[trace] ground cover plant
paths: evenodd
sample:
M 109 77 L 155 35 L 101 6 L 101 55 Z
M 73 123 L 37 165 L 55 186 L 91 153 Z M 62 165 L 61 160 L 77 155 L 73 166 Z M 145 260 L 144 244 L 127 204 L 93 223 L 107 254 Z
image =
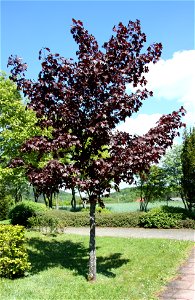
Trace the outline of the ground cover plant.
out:
M 132 239 L 119 238 L 97 237 L 97 255 L 98 269 L 97 267 L 98 278 L 95 285 L 88 282 L 85 280 L 88 257 L 88 237 L 64 234 L 55 236 L 51 235 L 43 235 L 39 233 L 31 232 L 27 232 L 26 235 L 28 243 L 27 245 L 30 262 L 32 267 L 30 276 L 16 280 L 0 279 L 2 299 L 7 300 L 19 299 L 28 300 L 74 299 L 87 300 L 94 299 L 111 300 L 115 299 L 144 300 L 158 299 L 157 294 L 170 278 L 175 275 L 179 264 L 184 261 L 192 247 L 193 242 L 158 239 Z

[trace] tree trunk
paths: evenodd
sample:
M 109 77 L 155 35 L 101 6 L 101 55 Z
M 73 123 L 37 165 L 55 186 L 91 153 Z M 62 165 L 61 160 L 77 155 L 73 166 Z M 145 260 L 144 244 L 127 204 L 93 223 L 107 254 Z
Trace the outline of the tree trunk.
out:
M 96 253 L 95 236 L 95 214 L 96 200 L 91 199 L 93 200 L 91 201 L 90 202 L 90 234 L 89 251 L 89 267 L 88 280 L 91 281 L 95 281 L 96 279 Z
M 71 205 L 73 210 L 76 210 L 76 204 L 75 191 L 74 186 L 72 189 L 72 196 Z
M 48 207 L 48 203 L 46 195 L 43 193 L 43 196 L 46 207 Z
M 58 192 L 55 196 L 56 204 L 56 210 L 60 209 L 59 208 L 58 202 L 59 204 L 58 199 L 59 201 L 58 196 Z
M 34 197 L 35 202 L 38 202 L 38 194 L 35 187 L 33 187 L 33 191 Z
M 49 208 L 53 208 L 52 207 L 53 193 L 51 192 L 48 198 L 49 202 Z

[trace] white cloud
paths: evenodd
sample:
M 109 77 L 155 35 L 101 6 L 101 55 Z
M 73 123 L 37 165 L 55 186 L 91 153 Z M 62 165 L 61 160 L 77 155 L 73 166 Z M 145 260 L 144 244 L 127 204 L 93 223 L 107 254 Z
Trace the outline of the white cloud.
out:
M 124 123 L 122 123 L 119 125 L 117 127 L 118 130 L 127 132 L 131 134 L 135 134 L 142 135 L 148 132 L 150 128 L 155 126 L 155 124 L 163 114 L 152 114 L 151 115 L 145 114 L 139 114 L 137 117 L 133 118 L 132 117 L 127 119 Z
M 156 65 L 152 64 L 149 66 L 150 72 L 145 76 L 148 81 L 147 87 L 154 92 L 154 99 L 161 99 L 171 101 L 176 101 L 180 103 L 187 110 L 187 114 L 184 121 L 189 124 L 193 125 L 195 121 L 195 50 L 185 50 L 187 51 L 175 52 L 172 58 L 167 60 L 160 60 Z
M 181 106 L 182 104 L 187 111 L 187 113 L 183 120 L 187 125 L 191 126 L 195 126 L 195 50 L 187 50 L 183 51 L 174 53 L 172 58 L 167 60 L 161 59 L 158 63 L 154 64 L 149 64 L 149 73 L 145 74 L 145 76 L 148 82 L 147 85 L 148 90 L 152 90 L 154 94 L 154 100 L 156 100 L 156 105 L 158 105 L 158 100 L 163 100 L 165 105 L 169 105 L 169 101 L 173 101 L 177 102 Z M 156 121 L 161 117 L 160 110 L 159 113 L 150 115 L 144 114 L 139 115 L 135 118 L 127 119 L 124 124 L 119 125 L 118 129 L 132 133 L 143 134 L 147 132 L 150 128 L 154 126 Z M 127 85 L 127 92 L 135 90 L 131 85 Z M 176 105 L 176 110 L 178 107 Z

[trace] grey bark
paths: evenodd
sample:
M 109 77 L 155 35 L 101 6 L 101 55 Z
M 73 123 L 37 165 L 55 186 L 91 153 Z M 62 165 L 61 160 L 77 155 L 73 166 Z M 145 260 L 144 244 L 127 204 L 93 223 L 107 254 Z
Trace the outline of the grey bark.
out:
M 96 201 L 92 200 L 91 202 L 90 200 L 90 233 L 89 250 L 89 267 L 88 280 L 91 281 L 95 281 L 96 279 L 96 253 L 95 236 L 95 213 Z

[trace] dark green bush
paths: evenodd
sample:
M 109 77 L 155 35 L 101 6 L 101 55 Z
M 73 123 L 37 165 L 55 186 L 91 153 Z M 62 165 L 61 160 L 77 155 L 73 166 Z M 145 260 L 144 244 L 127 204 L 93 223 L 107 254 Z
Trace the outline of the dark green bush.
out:
M 163 207 L 154 208 L 152 209 L 141 217 L 140 218 L 140 226 L 148 228 L 181 228 L 187 226 L 189 229 L 189 226 L 193 226 L 194 220 L 193 221 L 194 215 L 183 208 L 175 207 L 161 206 Z M 184 221 L 188 219 L 192 220 L 191 221 L 185 222 Z
M 161 206 L 161 208 L 162 208 L 164 212 L 176 214 L 179 213 L 177 214 L 182 214 L 182 218 L 183 220 L 187 218 L 194 219 L 195 221 L 195 214 L 194 212 L 190 212 L 190 211 L 186 209 L 181 207 L 167 206 Z
M 24 237 L 24 227 L 22 226 L 2 225 L 0 225 L 0 276 L 2 277 L 11 278 L 15 278 L 19 277 L 24 276 L 26 272 L 30 269 L 30 263 L 28 262 L 28 258 L 26 249 L 24 245 L 25 240 Z
M 1 199 L 0 197 L 0 221 L 3 220 L 9 219 L 8 218 L 9 212 L 13 203 L 13 201 L 12 197 L 9 195 L 5 196 L 4 195 Z
M 188 218 L 184 220 L 180 220 L 179 223 L 179 228 L 184 228 L 195 229 L 195 220 L 191 219 L 188 219 Z
M 36 216 L 37 213 L 42 211 L 46 211 L 47 209 L 45 205 L 45 204 L 33 202 L 31 201 L 24 201 L 18 204 L 12 209 L 11 210 L 9 214 L 9 218 L 11 219 L 11 224 L 16 225 L 22 225 L 26 227 L 27 227 L 28 223 L 28 218 L 33 217 L 31 216 Z

